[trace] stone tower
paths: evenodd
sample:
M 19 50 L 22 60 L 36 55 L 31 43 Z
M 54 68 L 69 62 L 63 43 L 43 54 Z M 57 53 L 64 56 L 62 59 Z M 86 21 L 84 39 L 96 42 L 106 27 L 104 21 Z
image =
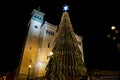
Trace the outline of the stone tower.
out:
M 51 49 L 50 47 L 52 43 L 55 38 L 56 30 L 57 30 L 57 26 L 51 24 L 46 21 L 44 21 L 44 16 L 45 14 L 39 10 L 35 9 L 34 8 L 31 14 L 32 15 L 30 20 L 28 24 L 28 30 L 25 43 L 23 49 L 20 61 L 18 68 L 18 75 L 17 80 L 26 80 L 27 77 L 31 78 L 40 77 L 45 75 L 45 68 L 49 60 L 48 58 L 47 60 L 47 56 Z
M 84 63 L 83 52 L 83 51 L 80 47 L 79 42 L 78 44 L 78 39 L 75 34 L 73 29 L 72 26 L 68 13 L 69 12 L 63 12 L 63 13 L 60 24 L 59 25 L 58 35 L 57 36 L 54 42 L 55 42 L 53 46 L 52 53 L 50 57 L 50 60 L 46 68 L 46 73 L 45 78 L 48 80 L 79 80 L 83 79 L 86 75 L 86 72 L 87 70 Z

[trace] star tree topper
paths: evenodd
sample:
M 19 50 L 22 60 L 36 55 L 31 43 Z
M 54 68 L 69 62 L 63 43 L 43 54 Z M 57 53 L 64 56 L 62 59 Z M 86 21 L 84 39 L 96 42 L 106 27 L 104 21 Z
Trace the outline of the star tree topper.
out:
M 67 7 L 70 7 L 65 4 L 63 7 L 63 11 L 66 11 L 70 9 Z

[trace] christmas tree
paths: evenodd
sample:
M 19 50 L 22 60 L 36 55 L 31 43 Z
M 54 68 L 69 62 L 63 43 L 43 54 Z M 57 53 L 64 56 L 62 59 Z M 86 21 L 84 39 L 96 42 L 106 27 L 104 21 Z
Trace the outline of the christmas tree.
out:
M 83 60 L 82 59 L 82 53 L 79 48 L 78 45 L 77 39 L 76 39 L 74 31 L 72 27 L 72 26 L 69 16 L 68 12 L 64 11 L 62 15 L 60 25 L 59 23 L 58 35 L 55 40 L 54 43 L 53 50 L 52 48 L 53 55 L 51 55 L 50 60 L 46 68 L 46 74 L 45 76 L 47 80 L 79 80 L 83 78 L 85 75 L 86 77 L 86 68 Z

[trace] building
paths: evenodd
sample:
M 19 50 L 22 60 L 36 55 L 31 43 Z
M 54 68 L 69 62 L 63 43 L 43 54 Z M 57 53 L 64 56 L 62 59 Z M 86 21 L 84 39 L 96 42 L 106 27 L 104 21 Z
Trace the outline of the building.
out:
M 21 54 L 21 57 L 19 65 L 17 71 L 18 73 L 17 80 L 26 80 L 26 78 L 32 78 L 30 79 L 35 78 L 41 78 L 45 76 L 46 70 L 45 71 L 46 66 L 48 63 L 50 58 L 49 57 L 50 55 L 49 54 L 52 50 L 53 47 L 52 47 L 57 35 L 58 35 L 58 26 L 52 24 L 44 20 L 45 13 L 41 12 L 40 9 L 33 9 L 32 13 L 31 14 L 31 18 L 29 22 L 27 28 L 28 26 L 28 31 L 24 45 L 23 50 Z M 77 39 L 79 49 L 81 53 L 81 57 L 83 62 L 84 62 L 83 47 L 82 41 L 82 37 L 76 34 L 75 33 L 76 41 Z

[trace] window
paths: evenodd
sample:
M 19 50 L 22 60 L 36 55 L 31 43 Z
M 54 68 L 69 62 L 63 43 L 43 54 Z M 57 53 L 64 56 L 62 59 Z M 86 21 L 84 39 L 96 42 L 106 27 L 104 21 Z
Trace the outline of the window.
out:
M 48 43 L 48 49 L 50 47 L 50 43 Z
M 29 49 L 32 49 L 31 45 Z
M 54 36 L 54 31 L 53 34 Z
M 47 33 L 54 36 L 54 32 L 47 30 L 46 29 L 46 33 Z
M 36 18 L 38 16 L 35 15 L 34 17 Z
M 48 30 L 46 30 L 46 33 L 48 33 Z
M 34 27 L 37 29 L 39 27 L 35 25 Z
M 41 17 L 39 17 L 39 20 L 41 20 Z
M 32 59 L 30 59 L 30 64 L 32 61 Z
M 36 39 L 36 36 L 34 36 L 34 39 Z

